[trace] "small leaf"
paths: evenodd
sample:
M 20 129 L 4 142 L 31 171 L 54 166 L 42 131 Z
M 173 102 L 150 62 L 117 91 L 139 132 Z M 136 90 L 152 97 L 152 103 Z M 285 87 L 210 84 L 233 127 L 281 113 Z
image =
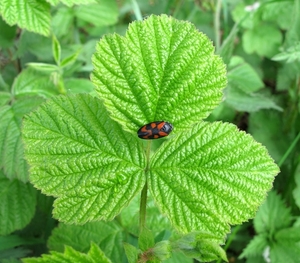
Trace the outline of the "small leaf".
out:
M 295 263 L 299 261 L 300 255 L 300 241 L 299 243 L 300 228 L 294 228 L 285 229 L 278 232 L 276 235 L 277 242 L 272 244 L 270 251 L 270 258 L 272 263 L 277 263 L 288 262 Z
M 23 145 L 21 141 L 21 122 L 24 115 L 28 113 L 32 110 L 36 108 L 43 100 L 39 97 L 29 97 L 17 100 L 11 105 L 5 105 L 0 108 L 0 121 L 1 125 L 0 134 L 0 170 L 2 168 L 7 178 L 12 179 L 16 178 L 24 182 L 28 181 L 28 167 L 26 162 L 24 159 L 23 149 Z
M 37 95 L 46 98 L 48 98 L 59 94 L 57 89 L 50 77 L 50 76 L 51 75 L 46 72 L 34 70 L 33 68 L 27 68 L 20 73 L 15 80 L 12 88 L 14 95 L 23 95 L 30 96 Z
M 145 228 L 141 231 L 141 232 L 139 236 L 138 245 L 139 245 L 139 249 L 143 250 L 141 251 L 146 251 L 148 249 L 153 247 L 155 243 L 154 240 L 153 234 L 149 229 Z
M 172 247 L 171 242 L 167 240 L 163 240 L 163 241 L 156 243 L 154 247 L 153 248 L 153 254 L 158 260 L 163 261 L 171 257 L 172 251 Z
M 68 66 L 72 64 L 76 61 L 77 57 L 78 57 L 79 51 L 75 52 L 77 53 L 72 54 L 69 56 L 65 58 L 61 61 L 61 64 L 60 64 L 62 68 Z
M 45 254 L 40 258 L 26 258 L 21 260 L 25 263 L 53 263 L 70 262 L 91 263 L 95 263 L 99 262 L 104 263 L 111 263 L 111 262 L 105 255 L 97 245 L 93 244 L 92 244 L 90 249 L 88 253 L 86 254 L 81 253 L 77 251 L 70 247 L 66 246 L 65 249 L 64 253 L 61 253 L 53 251 L 49 252 L 52 254 Z
M 226 88 L 225 93 L 225 102 L 236 110 L 239 111 L 254 112 L 258 111 L 262 109 L 274 109 L 279 111 L 283 111 L 283 109 L 279 106 L 270 98 L 266 95 L 262 93 L 248 93 L 242 90 L 237 86 L 236 86 L 232 83 Z
M 264 199 L 267 191 L 271 188 L 274 177 L 280 170 L 268 154 L 265 148 L 258 143 L 254 141 L 252 137 L 238 130 L 234 125 L 220 122 L 212 123 L 200 122 L 190 130 L 178 134 L 175 140 L 166 141 L 153 156 L 147 176 L 151 193 L 162 213 L 167 215 L 177 230 L 185 233 L 195 230 L 199 230 L 215 234 L 223 237 L 229 230 L 229 224 L 238 224 L 254 216 L 257 209 Z
M 266 235 L 262 235 L 262 234 L 254 237 L 251 241 L 243 251 L 239 258 L 250 257 L 262 255 L 265 248 L 269 245 L 267 240 L 268 240 Z
M 275 234 L 279 230 L 290 226 L 292 218 L 291 209 L 286 207 L 282 198 L 273 191 L 270 191 L 266 200 L 260 208 L 255 217 L 254 222 L 254 226 L 257 233 L 265 233 L 271 235 Z
M 110 25 L 116 24 L 118 20 L 118 7 L 117 2 L 109 0 L 101 0 L 101 2 L 100 3 L 85 5 L 76 6 L 75 11 L 75 16 L 79 19 L 93 24 L 98 27 L 102 27 Z
M 27 66 L 32 68 L 38 71 L 48 73 L 57 72 L 59 69 L 60 68 L 56 65 L 44 63 L 35 62 L 31 62 L 26 64 Z
M 144 153 L 138 140 L 131 134 L 124 132 L 119 125 L 111 120 L 101 101 L 85 94 L 74 96 L 66 96 L 56 97 L 47 103 L 43 104 L 37 111 L 26 117 L 23 131 L 25 143 L 27 147 L 26 154 L 27 159 L 31 166 L 31 182 L 44 193 L 58 197 L 54 203 L 54 215 L 62 221 L 73 223 L 83 223 L 94 220 L 111 220 L 140 192 L 145 183 L 144 169 L 145 165 Z
M 109 222 L 104 222 L 101 221 L 97 222 L 87 223 L 83 225 L 67 225 L 60 223 L 58 227 L 53 230 L 47 244 L 50 250 L 54 250 L 59 252 L 63 252 L 65 245 L 73 247 L 76 251 L 87 252 L 89 248 L 89 244 L 92 242 L 98 244 L 105 253 L 114 262 L 121 262 L 124 254 L 123 245 L 124 235 L 123 237 L 123 232 L 119 225 L 115 221 Z
M 15 179 L 11 180 L 7 179 L 0 170 L 0 219 L 0 235 L 5 235 L 9 234 L 14 231 L 24 228 L 30 221 L 34 215 L 36 203 L 36 192 L 34 188 L 29 183 L 25 184 L 20 181 Z
M 127 258 L 129 263 L 136 263 L 138 259 L 138 249 L 130 244 L 126 243 L 124 243 L 124 247 Z
M 182 237 L 176 241 L 174 247 L 180 249 L 183 253 L 189 257 L 195 258 L 201 262 L 209 262 L 220 258 L 227 262 L 228 262 L 225 251 L 220 247 L 220 241 L 217 235 L 215 235 L 203 232 L 192 232 Z
M 264 83 L 262 81 L 260 77 L 254 69 L 249 64 L 244 61 L 244 59 L 240 57 L 235 56 L 233 57 L 232 57 L 229 65 L 228 78 L 228 83 L 229 87 L 231 85 L 239 87 L 243 91 L 248 93 L 257 91 L 262 88 L 264 87 Z
M 4 20 L 11 26 L 16 24 L 20 27 L 28 30 L 34 32 L 47 36 L 49 35 L 50 27 L 50 6 L 46 1 L 30 0 L 25 1 L 23 0 L 2 0 L 0 7 L 0 12 Z
M 264 56 L 270 58 L 274 56 L 277 53 L 282 41 L 282 35 L 279 29 L 271 25 L 261 25 L 255 27 L 251 30 L 246 31 L 243 35 L 243 45 L 245 52 L 251 54 L 255 52 L 256 53 L 261 56 Z
M 60 66 L 61 54 L 61 47 L 59 42 L 55 36 L 54 34 L 52 37 L 52 53 L 55 61 L 58 66 Z
M 205 35 L 198 31 L 194 25 L 190 23 L 176 20 L 165 15 L 151 16 L 144 21 L 134 22 L 130 25 L 125 37 L 117 35 L 107 35 L 98 43 L 93 59 L 94 69 L 91 79 L 96 86 L 100 97 L 104 100 L 105 105 L 111 114 L 112 118 L 118 121 L 127 130 L 135 133 L 144 124 L 158 120 L 165 120 L 171 122 L 177 130 L 189 127 L 200 120 L 207 117 L 218 104 L 222 98 L 222 90 L 226 84 L 226 75 L 225 66 L 219 56 L 214 55 L 214 48 L 211 42 Z

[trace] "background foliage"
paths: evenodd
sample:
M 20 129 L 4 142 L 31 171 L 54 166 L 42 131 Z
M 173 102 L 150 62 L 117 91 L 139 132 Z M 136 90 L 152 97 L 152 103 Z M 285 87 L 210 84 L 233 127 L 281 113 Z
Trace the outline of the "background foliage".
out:
M 300 222 L 299 215 L 300 197 L 299 134 L 300 90 L 299 76 L 300 68 L 300 1 L 239 1 L 235 0 L 219 1 L 112 1 L 108 0 L 72 1 L 3 0 L 0 4 L 0 107 L 0 182 L 1 195 L 0 214 L 0 262 L 17 262 L 21 258 L 40 255 L 52 251 L 52 256 L 44 256 L 41 262 L 52 262 L 66 259 L 81 258 L 82 262 L 92 262 L 96 258 L 106 260 L 102 251 L 114 262 L 126 262 L 122 241 L 136 245 L 138 232 L 137 226 L 138 208 L 136 198 L 115 220 L 108 223 L 96 222 L 78 226 L 59 223 L 52 218 L 53 198 L 40 193 L 28 181 L 28 166 L 24 159 L 21 130 L 23 116 L 32 111 L 45 100 L 59 94 L 94 93 L 94 88 L 89 79 L 92 69 L 92 56 L 99 38 L 108 33 L 124 35 L 129 23 L 152 14 L 167 14 L 179 19 L 192 22 L 213 41 L 217 52 L 226 64 L 228 81 L 223 101 L 208 118 L 209 122 L 219 120 L 233 123 L 266 146 L 270 154 L 280 166 L 281 173 L 276 177 L 273 190 L 252 221 L 233 227 L 225 246 L 229 262 L 296 262 L 300 257 Z M 148 225 L 157 241 L 177 237 L 170 225 L 150 200 L 148 207 Z M 193 262 L 179 252 L 165 262 Z

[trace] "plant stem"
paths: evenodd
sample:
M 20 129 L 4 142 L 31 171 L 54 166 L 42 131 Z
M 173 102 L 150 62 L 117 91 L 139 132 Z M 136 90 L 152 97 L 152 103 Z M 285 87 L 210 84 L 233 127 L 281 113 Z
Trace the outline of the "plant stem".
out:
M 135 14 L 136 20 L 141 20 L 143 19 L 142 16 L 140 9 L 136 1 L 137 0 L 131 0 L 134 14 Z
M 278 164 L 279 167 L 281 167 L 283 163 L 284 163 L 288 156 L 292 151 L 296 145 L 300 138 L 300 131 L 297 136 L 292 143 L 281 159 Z
M 141 193 L 140 208 L 140 223 L 139 221 L 140 227 L 140 232 L 145 228 L 146 224 L 146 214 L 147 196 L 147 189 L 148 191 L 147 178 L 143 189 Z M 149 165 L 151 149 L 151 141 L 148 141 L 146 151 L 146 160 L 147 164 L 145 169 L 145 173 L 147 173 L 149 169 Z
M 222 0 L 217 0 L 216 7 L 216 9 L 214 19 L 215 38 L 215 42 L 216 50 L 217 51 L 219 50 L 221 41 L 220 36 L 220 16 L 221 10 Z

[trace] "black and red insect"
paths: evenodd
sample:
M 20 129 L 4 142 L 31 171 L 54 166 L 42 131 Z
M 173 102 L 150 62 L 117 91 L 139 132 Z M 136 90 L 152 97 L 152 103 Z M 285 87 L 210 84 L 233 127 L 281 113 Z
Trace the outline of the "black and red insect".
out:
M 141 127 L 137 132 L 139 138 L 144 139 L 157 139 L 168 136 L 171 132 L 173 128 L 172 124 L 169 123 L 164 121 L 156 121 L 147 124 Z

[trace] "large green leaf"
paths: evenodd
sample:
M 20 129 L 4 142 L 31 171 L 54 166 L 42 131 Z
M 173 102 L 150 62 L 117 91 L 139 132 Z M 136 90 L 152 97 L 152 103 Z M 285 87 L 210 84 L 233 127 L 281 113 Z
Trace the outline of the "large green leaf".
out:
M 17 179 L 11 180 L 7 179 L 0 170 L 0 219 L 0 235 L 6 235 L 16 230 L 24 228 L 30 221 L 34 215 L 36 203 L 36 192 L 34 188 L 29 183 L 25 184 Z
M 117 120 L 125 129 L 134 132 L 143 125 L 152 121 L 163 120 L 171 122 L 177 130 L 188 127 L 202 119 L 207 117 L 212 110 L 220 101 L 222 97 L 222 90 L 226 84 L 226 76 L 225 67 L 219 56 L 214 55 L 214 48 L 210 40 L 203 34 L 197 30 L 193 24 L 162 15 L 163 16 L 151 16 L 143 21 L 135 22 L 130 25 L 125 37 L 117 35 L 106 35 L 98 44 L 93 58 L 94 70 L 91 78 L 95 85 L 100 96 L 103 100 L 113 119 Z
M 54 215 L 62 221 L 73 223 L 84 223 L 88 221 L 101 219 L 110 220 L 120 213 L 121 209 L 125 207 L 142 188 L 145 182 L 143 171 L 145 166 L 144 154 L 140 144 L 135 137 L 128 133 L 123 131 L 120 126 L 109 118 L 108 114 L 100 100 L 84 94 L 75 96 L 63 96 L 57 97 L 40 107 L 37 111 L 26 117 L 24 124 L 24 140 L 27 146 L 26 156 L 31 166 L 31 174 L 30 178 L 34 185 L 45 193 L 58 197 L 54 204 Z
M 11 179 L 16 178 L 26 182 L 28 178 L 28 167 L 23 154 L 23 146 L 21 140 L 21 122 L 24 115 L 28 113 L 39 105 L 42 101 L 42 99 L 38 97 L 28 97 L 23 99 L 17 100 L 11 105 L 7 105 L 0 108 L 0 121 L 1 125 L 0 134 L 0 166 L 4 171 L 6 176 Z
M 10 25 L 15 25 L 16 23 L 19 27 L 24 28 L 30 31 L 38 33 L 43 35 L 48 36 L 50 31 L 50 6 L 47 2 L 43 1 L 33 0 L 1 0 L 0 13 L 5 21 Z
M 151 192 L 162 213 L 166 214 L 175 227 L 182 232 L 189 232 L 193 230 L 202 230 L 222 236 L 229 231 L 229 224 L 239 224 L 254 216 L 258 207 L 263 201 L 267 191 L 271 188 L 274 177 L 278 172 L 278 168 L 265 149 L 250 136 L 238 130 L 234 125 L 217 122 L 211 123 L 202 122 L 194 126 L 191 130 L 181 133 L 175 138 L 164 143 L 154 155 L 147 176 Z

